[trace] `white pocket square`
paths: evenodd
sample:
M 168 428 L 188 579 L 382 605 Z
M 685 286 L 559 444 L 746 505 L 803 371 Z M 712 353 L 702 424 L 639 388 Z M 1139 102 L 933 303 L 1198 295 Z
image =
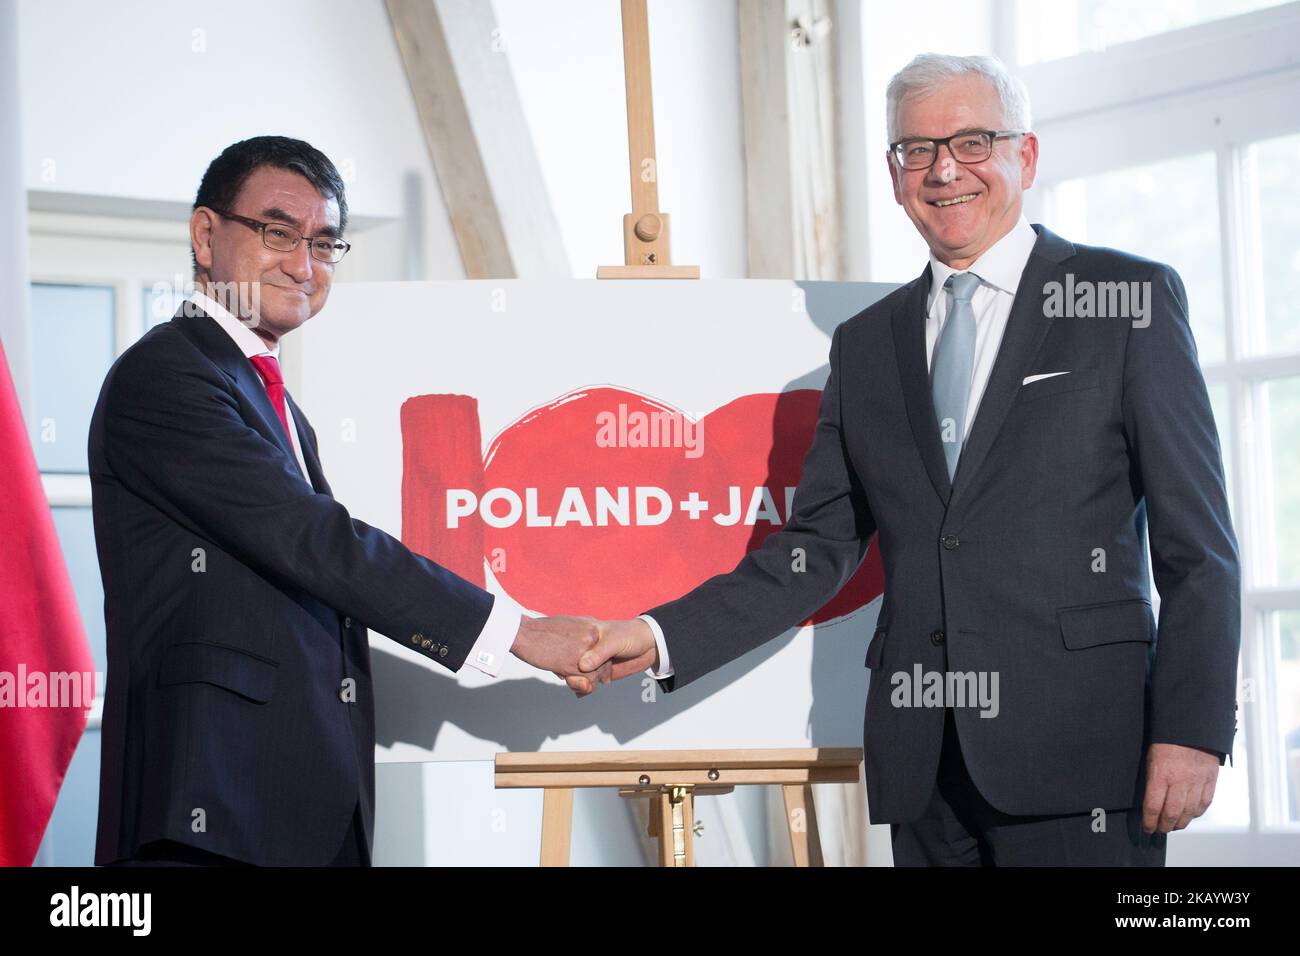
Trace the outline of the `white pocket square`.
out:
M 1022 385 L 1027 385 L 1037 381 L 1067 374 L 1069 374 L 1069 370 L 1060 372 L 1043 373 L 1028 376 L 1024 378 Z

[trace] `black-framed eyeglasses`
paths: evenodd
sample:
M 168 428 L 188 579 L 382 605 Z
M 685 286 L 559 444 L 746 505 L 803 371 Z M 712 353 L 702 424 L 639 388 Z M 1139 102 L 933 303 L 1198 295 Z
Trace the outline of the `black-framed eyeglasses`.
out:
M 260 233 L 263 243 L 267 248 L 281 252 L 293 252 L 304 238 L 308 239 L 310 254 L 317 260 L 333 264 L 338 263 L 351 248 L 351 244 L 337 237 L 326 236 L 304 237 L 300 230 L 288 224 L 276 222 L 267 222 L 238 215 L 213 207 L 206 206 L 224 218 L 238 222 Z
M 1021 130 L 995 130 L 977 129 L 962 131 L 946 138 L 909 138 L 890 144 L 891 153 L 898 167 L 909 170 L 919 170 L 931 168 L 937 158 L 940 146 L 946 145 L 955 161 L 965 164 L 973 164 L 985 161 L 991 156 L 994 144 L 998 140 L 1023 135 L 1028 131 Z

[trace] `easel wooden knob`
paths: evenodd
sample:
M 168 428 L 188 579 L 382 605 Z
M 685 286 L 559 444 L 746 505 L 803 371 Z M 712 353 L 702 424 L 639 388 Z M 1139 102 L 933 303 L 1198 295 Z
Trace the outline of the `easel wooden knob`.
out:
M 671 259 L 668 215 L 658 209 L 658 176 L 655 146 L 646 0 L 622 0 L 622 19 L 632 212 L 623 216 L 625 265 L 598 267 L 597 278 L 699 278 L 699 266 L 673 266 Z
M 618 787 L 623 798 L 648 800 L 650 812 L 648 834 L 658 839 L 660 866 L 693 866 L 694 798 L 731 792 L 738 785 L 781 785 L 783 790 L 795 866 L 821 866 L 823 862 L 812 795 L 812 783 L 858 783 L 862 748 L 811 748 L 805 749 L 593 752 L 583 753 L 500 753 L 495 760 L 496 788 L 544 788 L 540 863 L 543 867 L 569 865 L 574 789 L 581 787 Z

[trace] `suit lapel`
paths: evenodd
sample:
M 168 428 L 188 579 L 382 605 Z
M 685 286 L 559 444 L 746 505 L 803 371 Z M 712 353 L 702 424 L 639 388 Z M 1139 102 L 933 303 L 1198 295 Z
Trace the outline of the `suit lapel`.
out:
M 1074 253 L 1074 246 L 1042 227 L 1035 224 L 1034 228 L 1039 235 L 1021 277 L 990 377 L 976 412 L 975 418 L 959 459 L 950 506 L 970 487 L 999 433 L 1026 374 L 1052 324 L 1052 319 L 1043 313 L 1043 290 L 1046 283 L 1058 277 L 1060 269 L 1059 263 Z
M 212 318 L 201 312 L 188 311 L 183 307 L 174 319 L 181 331 L 231 379 L 253 408 L 254 416 L 250 424 L 264 437 L 276 444 L 296 463 L 296 457 L 284 428 L 272 405 L 264 383 L 252 364 L 232 339 Z
M 946 505 L 952 492 L 934 408 L 927 361 L 925 336 L 926 304 L 931 278 L 928 264 L 921 276 L 913 282 L 911 289 L 892 316 L 892 331 L 905 405 L 915 443 L 936 493 Z
M 317 449 L 312 439 L 312 431 L 305 415 L 286 390 L 286 400 L 297 427 L 298 434 L 302 440 L 303 456 L 307 466 L 310 481 L 317 492 L 332 498 L 331 490 L 324 476 Z

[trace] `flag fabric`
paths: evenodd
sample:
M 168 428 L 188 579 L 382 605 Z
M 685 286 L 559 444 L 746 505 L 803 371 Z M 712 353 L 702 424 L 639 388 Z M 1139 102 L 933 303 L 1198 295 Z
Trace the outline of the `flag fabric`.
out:
M 51 816 L 67 769 L 85 728 L 94 692 L 94 665 L 27 432 L 4 350 L 0 345 L 0 579 L 0 866 L 28 866 L 33 862 Z

